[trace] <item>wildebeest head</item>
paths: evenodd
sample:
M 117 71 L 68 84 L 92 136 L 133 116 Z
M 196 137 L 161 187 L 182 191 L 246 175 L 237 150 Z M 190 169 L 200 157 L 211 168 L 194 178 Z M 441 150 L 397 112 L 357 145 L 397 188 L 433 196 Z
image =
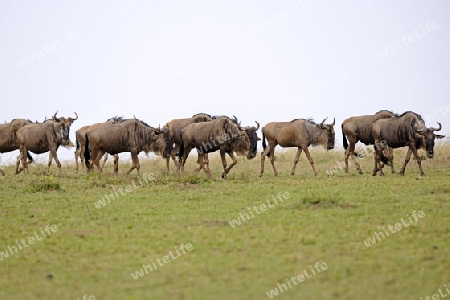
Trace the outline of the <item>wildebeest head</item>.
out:
M 59 138 L 63 146 L 71 145 L 71 142 L 69 136 L 70 128 L 73 122 L 78 119 L 78 115 L 75 111 L 74 113 L 76 117 L 74 118 L 56 117 L 57 113 L 57 112 L 53 115 L 52 119 L 55 123 L 55 130 L 58 136 L 58 140 Z
M 434 154 L 434 149 L 435 139 L 440 139 L 446 137 L 443 135 L 438 135 L 434 134 L 434 131 L 440 131 L 442 127 L 441 123 L 438 122 L 439 128 L 435 128 L 431 127 L 426 130 L 423 134 L 423 141 L 425 148 L 427 157 L 429 158 L 433 158 Z
M 317 127 L 323 130 L 326 130 L 327 140 L 327 144 L 326 146 L 327 150 L 330 150 L 334 148 L 335 142 L 335 133 L 334 128 L 335 122 L 335 118 L 333 119 L 333 123 L 331 124 L 324 124 L 327 118 L 325 118 L 321 123 L 317 125 Z
M 251 159 L 255 157 L 257 154 L 257 141 L 261 140 L 257 135 L 257 131 L 260 127 L 260 125 L 256 120 L 255 122 L 257 125 L 257 127 L 251 126 L 249 126 L 241 128 L 245 133 L 248 139 L 249 145 L 249 150 L 247 154 L 246 155 L 247 159 Z
M 173 148 L 173 143 L 171 139 L 170 130 L 171 129 L 167 126 L 166 126 L 161 130 L 160 139 L 161 137 L 163 138 L 165 143 L 165 147 L 163 153 L 163 157 L 165 158 L 170 157 L 170 154 Z

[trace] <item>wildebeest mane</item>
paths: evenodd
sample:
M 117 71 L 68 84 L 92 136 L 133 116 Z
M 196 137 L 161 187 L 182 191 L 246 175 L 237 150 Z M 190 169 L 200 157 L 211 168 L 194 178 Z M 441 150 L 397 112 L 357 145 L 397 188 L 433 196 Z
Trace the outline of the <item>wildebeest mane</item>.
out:
M 213 117 L 209 114 L 203 113 L 196 113 L 198 114 L 194 114 L 191 118 L 195 118 L 197 116 L 204 115 L 210 117 L 208 118 L 212 118 Z
M 113 117 L 108 119 L 107 121 L 113 120 L 115 124 L 116 123 L 121 123 L 125 121 L 126 121 L 126 119 L 120 116 L 115 116 Z
M 316 124 L 313 119 L 313 118 L 304 119 L 302 118 L 298 118 L 296 119 L 292 119 L 294 120 L 290 121 L 291 123 L 296 121 L 298 120 L 302 120 L 313 125 L 317 125 Z
M 412 111 L 407 111 L 402 114 L 397 117 L 402 117 L 409 113 L 414 114 L 419 120 L 423 120 L 422 116 Z
M 375 115 L 383 112 L 387 112 L 390 113 L 396 117 L 399 117 L 399 114 L 397 113 L 392 112 L 394 111 L 388 110 L 381 110 L 377 112 L 376 111 Z
M 29 119 L 24 119 L 16 118 L 14 119 L 13 119 L 9 122 L 11 123 L 15 121 L 25 120 L 26 121 L 29 123 L 33 123 L 34 122 Z M 7 124 L 6 122 L 5 124 Z

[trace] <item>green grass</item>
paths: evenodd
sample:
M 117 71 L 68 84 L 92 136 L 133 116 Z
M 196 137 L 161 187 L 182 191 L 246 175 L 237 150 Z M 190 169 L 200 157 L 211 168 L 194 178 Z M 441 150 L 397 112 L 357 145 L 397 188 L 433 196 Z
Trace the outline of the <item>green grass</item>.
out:
M 280 176 L 276 179 L 267 158 L 264 176 L 259 179 L 260 157 L 250 161 L 240 159 L 225 181 L 220 178 L 221 166 L 218 157 L 211 158 L 212 181 L 202 173 L 192 173 L 195 157 L 189 157 L 186 175 L 164 174 L 165 162 L 159 159 L 141 161 L 141 174 L 154 173 L 156 179 L 140 186 L 138 174 L 112 176 L 112 165 L 107 165 L 103 174 L 75 174 L 73 165 L 63 165 L 63 177 L 47 174 L 43 165 L 30 165 L 28 174 L 14 175 L 14 166 L 4 168 L 6 176 L 0 178 L 0 217 L 2 229 L 0 236 L 0 252 L 16 244 L 16 240 L 27 239 L 48 225 L 57 225 L 58 230 L 45 238 L 0 261 L 0 299 L 82 299 L 83 295 L 93 295 L 98 299 L 268 299 L 266 293 L 288 278 L 302 274 L 317 262 L 328 264 L 327 269 L 282 293 L 277 299 L 418 299 L 433 294 L 450 282 L 450 212 L 450 147 L 437 147 L 435 159 L 421 162 L 426 176 L 420 177 L 416 162 L 411 160 L 403 177 L 385 170 L 386 177 L 372 177 L 373 157 L 360 159 L 365 174 L 359 175 L 351 163 L 349 173 L 338 172 L 329 177 L 325 171 L 342 161 L 343 152 L 312 149 L 319 176 L 315 177 L 303 153 L 294 176 L 290 176 L 294 151 L 277 152 L 276 166 Z M 384 227 L 398 223 L 414 211 L 424 211 L 425 217 L 369 247 L 362 243 Z M 160 259 L 182 244 L 192 244 L 193 249 L 136 280 L 130 275 L 145 265 Z M 273 206 L 233 229 L 228 222 L 254 206 L 266 203 L 267 198 Z M 101 209 L 96 209 L 93 204 L 115 191 L 120 196 Z M 290 198 L 275 205 L 271 196 L 288 191 Z M 396 170 L 400 170 L 405 150 L 395 151 Z M 122 172 L 130 166 L 122 162 L 119 167 Z M 57 173 L 54 165 L 50 171 Z

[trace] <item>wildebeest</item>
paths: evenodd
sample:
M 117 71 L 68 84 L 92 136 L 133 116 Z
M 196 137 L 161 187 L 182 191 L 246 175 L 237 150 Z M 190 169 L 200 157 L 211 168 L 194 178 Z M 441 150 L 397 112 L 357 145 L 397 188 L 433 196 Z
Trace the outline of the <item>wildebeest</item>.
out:
M 179 155 L 180 159 L 179 164 L 179 170 L 183 173 L 185 163 L 192 149 L 196 148 L 199 155 L 198 164 L 200 165 L 198 170 L 203 169 L 209 177 L 213 177 L 208 169 L 204 168 L 204 156 L 209 153 L 219 150 L 222 162 L 223 169 L 222 178 L 226 179 L 229 172 L 237 162 L 233 152 L 237 152 L 240 155 L 245 155 L 247 159 L 251 159 L 255 157 L 257 152 L 257 142 L 258 138 L 256 132 L 258 128 L 252 127 L 241 128 L 229 118 L 218 118 L 210 122 L 194 123 L 187 126 L 182 130 L 181 135 L 182 142 L 180 146 L 180 150 Z M 227 169 L 227 164 L 225 154 L 228 154 L 233 161 Z
M 420 115 L 410 111 L 408 111 L 397 117 L 386 119 L 381 119 L 373 123 L 371 127 L 372 135 L 374 139 L 376 151 L 374 156 L 375 158 L 375 165 L 372 174 L 374 177 L 379 170 L 381 176 L 384 175 L 381 165 L 381 153 L 386 146 L 393 148 L 408 146 L 408 150 L 405 158 L 405 162 L 400 172 L 401 175 L 404 175 L 406 164 L 409 162 L 411 154 L 414 154 L 420 170 L 421 175 L 424 175 L 421 164 L 421 160 L 416 150 L 424 146 L 425 146 L 428 158 L 434 156 L 434 138 L 428 140 L 424 138 L 424 135 L 427 130 L 427 128 L 424 121 Z
M 170 135 L 173 147 L 170 152 L 169 156 L 163 156 L 166 160 L 167 173 L 169 170 L 169 161 L 171 157 L 177 169 L 178 167 L 176 156 L 180 150 L 180 146 L 182 141 L 181 138 L 181 131 L 187 126 L 193 123 L 207 122 L 212 120 L 212 116 L 208 114 L 203 113 L 199 113 L 194 115 L 190 118 L 174 119 L 170 121 L 164 125 L 163 129 L 170 128 Z
M 54 119 L 56 118 L 57 111 L 51 119 L 48 119 L 45 116 L 43 123 L 52 122 L 58 122 Z M 53 158 L 53 155 L 50 151 L 49 153 L 48 166 L 48 170 L 51 166 Z M 72 120 L 72 122 L 78 119 L 78 115 L 74 112 L 76 117 L 74 118 L 68 118 Z M 72 147 L 73 145 L 73 144 L 69 139 L 69 144 L 66 146 Z M 18 156 L 17 161 L 18 163 L 20 160 Z M 38 123 L 37 120 L 36 123 Z
M 38 154 L 44 153 L 50 151 L 48 170 L 49 171 L 51 160 L 55 159 L 58 169 L 59 174 L 61 175 L 61 165 L 57 155 L 57 150 L 60 145 L 66 146 L 70 145 L 69 133 L 71 125 L 78 117 L 75 112 L 76 118 L 63 118 L 65 117 L 56 118 L 56 112 L 53 116 L 53 122 L 45 122 L 41 124 L 33 124 L 25 126 L 18 130 L 16 135 L 19 142 L 20 154 L 16 163 L 16 174 L 23 170 L 28 171 L 28 166 L 26 158 L 28 151 Z M 19 169 L 19 162 L 20 158 L 22 162 L 22 168 Z
M 205 172 L 209 173 L 209 164 L 208 153 L 198 153 L 197 163 L 200 165 L 200 161 L 202 160 L 204 167 Z M 214 115 L 213 117 L 212 115 L 212 120 L 223 119 L 227 119 L 229 120 L 240 127 L 240 123 L 238 123 L 238 118 L 234 115 L 233 114 L 233 118 L 231 118 L 225 115 Z M 245 156 L 245 151 L 246 150 L 237 152 L 238 156 Z M 247 134 L 249 134 L 253 135 L 253 133 L 251 133 L 251 128 L 256 128 L 254 127 L 245 127 L 250 130 L 248 130 Z M 256 134 L 257 128 L 254 134 L 255 134 L 257 139 L 260 140 L 257 136 Z M 259 123 L 255 121 L 258 125 L 258 129 L 259 127 Z M 197 172 L 200 169 L 196 169 Z M 251 136 L 248 137 L 252 138 Z M 256 142 L 255 145 L 256 147 Z
M 102 123 L 97 123 L 90 125 L 84 126 L 78 129 L 75 134 L 76 136 L 76 151 L 74 152 L 75 158 L 76 168 L 76 172 L 78 172 L 78 157 L 80 158 L 81 164 L 85 171 L 85 163 L 84 159 L 85 145 L 86 142 L 85 137 L 86 134 L 89 129 L 94 130 L 100 126 L 104 124 L 108 124 L 120 122 L 124 121 L 124 119 L 120 117 L 113 117 Z M 108 157 L 108 153 L 104 153 L 103 160 L 101 166 L 102 170 L 105 164 Z
M 19 149 L 19 143 L 16 136 L 17 131 L 21 128 L 25 126 L 34 123 L 30 120 L 20 119 L 13 119 L 10 123 L 0 124 L 0 153 L 10 152 Z M 28 152 L 27 155 L 30 163 L 32 162 L 32 158 Z M 4 175 L 4 171 L 0 169 L 0 175 Z
M 355 154 L 355 144 L 359 141 L 367 145 L 375 143 L 371 134 L 371 127 L 372 123 L 380 119 L 393 118 L 391 117 L 399 116 L 388 110 L 379 110 L 376 114 L 372 115 L 365 115 L 347 118 L 341 125 L 343 137 L 343 145 L 346 150 L 345 153 L 345 172 L 348 172 L 348 157 L 350 156 L 360 174 L 363 173 L 360 164 L 356 161 Z M 388 162 L 387 158 L 382 154 L 383 162 Z
M 278 177 L 278 173 L 275 168 L 274 163 L 274 150 L 277 144 L 283 147 L 297 147 L 298 149 L 290 175 L 294 175 L 295 169 L 302 151 L 304 151 L 309 161 L 315 175 L 317 175 L 314 165 L 314 162 L 308 149 L 309 145 L 322 145 L 328 150 L 333 149 L 335 142 L 334 119 L 332 124 L 324 124 L 327 118 L 325 118 L 319 125 L 309 119 L 295 119 L 290 122 L 272 122 L 267 124 L 262 128 L 263 140 L 263 147 L 264 151 L 261 154 L 261 168 L 260 177 L 263 175 L 265 158 L 269 153 L 271 163 L 274 171 L 274 175 Z M 266 147 L 265 139 L 267 139 L 269 147 Z
M 441 123 L 437 122 L 439 126 L 439 128 L 435 128 L 431 127 L 426 130 L 423 134 L 423 138 L 424 140 L 421 144 L 421 148 L 425 147 L 425 149 L 427 152 L 427 157 L 429 158 L 433 158 L 434 156 L 434 149 L 435 139 L 441 139 L 445 137 L 445 135 L 438 135 L 433 132 L 435 131 L 439 131 L 443 128 L 442 127 Z M 392 173 L 395 173 L 394 165 L 393 160 L 393 152 L 392 148 L 387 147 L 384 149 L 384 153 L 389 161 L 391 168 Z
M 105 152 L 114 155 L 123 152 L 130 152 L 132 160 L 132 167 L 128 170 L 127 175 L 135 168 L 139 174 L 140 165 L 138 155 L 142 150 L 147 153 L 151 151 L 152 144 L 156 142 L 159 138 L 164 139 L 166 146 L 165 153 L 170 152 L 171 146 L 170 133 L 168 128 L 162 130 L 156 129 L 137 119 L 129 119 L 119 123 L 109 124 L 105 124 L 92 131 L 90 130 L 86 133 L 85 162 L 88 170 L 93 169 L 94 163 L 101 173 L 102 170 L 98 162 Z M 118 174 L 118 166 L 115 158 L 114 169 L 114 173 Z

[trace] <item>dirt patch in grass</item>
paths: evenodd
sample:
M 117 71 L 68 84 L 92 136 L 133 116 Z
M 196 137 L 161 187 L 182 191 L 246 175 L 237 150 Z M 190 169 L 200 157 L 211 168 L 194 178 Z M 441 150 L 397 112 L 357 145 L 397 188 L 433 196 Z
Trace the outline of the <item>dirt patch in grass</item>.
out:
M 205 224 L 211 227 L 220 227 L 229 226 L 229 223 L 226 221 L 206 220 L 208 221 L 204 221 L 204 225 Z

